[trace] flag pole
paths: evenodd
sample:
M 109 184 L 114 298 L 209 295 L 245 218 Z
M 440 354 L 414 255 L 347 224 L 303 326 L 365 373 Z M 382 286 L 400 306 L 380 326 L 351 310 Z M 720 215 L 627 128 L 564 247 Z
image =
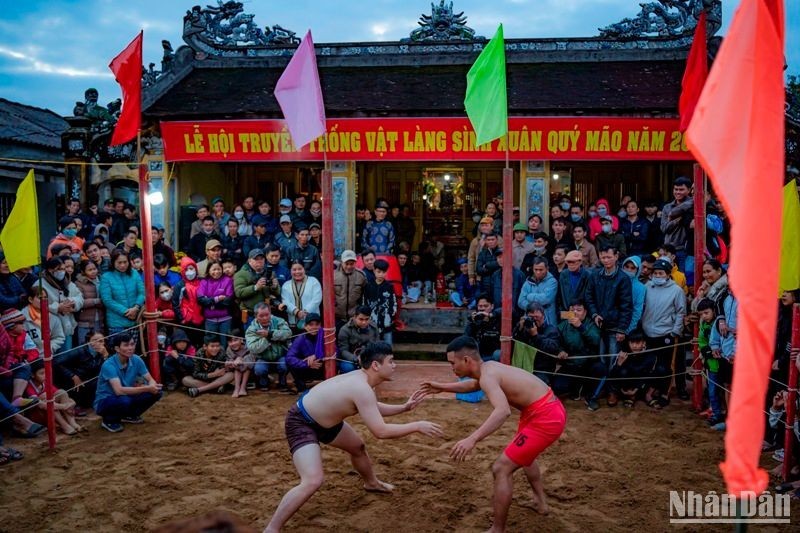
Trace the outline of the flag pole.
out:
M 786 411 L 786 426 L 784 440 L 784 461 L 782 473 L 783 481 L 787 482 L 791 470 L 793 455 L 794 439 L 793 426 L 796 413 L 796 404 L 798 379 L 797 356 L 790 354 L 789 363 L 788 395 L 785 403 Z M 793 312 L 791 344 L 792 352 L 800 348 L 800 304 L 793 304 Z
M 151 224 L 151 211 L 148 197 L 149 191 L 149 174 L 144 162 L 143 153 L 141 147 L 141 128 L 137 132 L 137 153 L 139 184 L 140 214 L 145 293 L 145 310 L 144 317 L 146 321 L 145 326 L 147 342 L 141 342 L 145 352 L 149 354 L 150 372 L 156 382 L 161 382 L 160 369 L 160 358 L 158 348 L 156 324 L 154 320 L 157 316 L 156 309 L 154 275 L 153 246 Z
M 511 296 L 513 288 L 513 253 L 512 244 L 513 234 L 512 230 L 513 224 L 513 170 L 510 166 L 509 160 L 508 133 L 504 135 L 505 145 L 505 167 L 503 171 L 503 235 L 502 284 L 501 334 L 501 363 L 510 365 L 512 354 L 512 315 L 514 302 Z
M 45 388 L 48 441 L 49 449 L 54 452 L 56 444 L 56 429 L 54 411 L 54 392 L 51 341 L 49 307 L 49 303 L 46 291 L 43 290 L 42 283 L 42 276 L 40 272 L 39 281 L 40 307 L 41 317 L 41 330 L 43 353 L 43 360 L 45 372 Z M 40 263 L 40 269 L 43 269 Z
M 702 284 L 702 271 L 706 246 L 706 175 L 700 164 L 695 163 L 693 168 L 694 188 L 694 290 L 696 295 Z M 692 368 L 695 372 L 693 376 L 693 409 L 698 412 L 702 410 L 703 382 L 702 376 L 703 364 L 698 343 L 693 344 L 693 359 Z M 694 326 L 694 337 L 697 338 L 699 333 L 699 319 Z
M 327 128 L 322 137 L 323 147 L 323 167 L 321 183 L 322 201 L 322 248 L 321 252 L 322 270 L 323 314 L 325 363 L 324 367 L 326 379 L 336 376 L 335 313 L 334 277 L 333 270 L 334 257 L 333 236 L 332 193 L 332 173 L 329 168 L 327 156 Z

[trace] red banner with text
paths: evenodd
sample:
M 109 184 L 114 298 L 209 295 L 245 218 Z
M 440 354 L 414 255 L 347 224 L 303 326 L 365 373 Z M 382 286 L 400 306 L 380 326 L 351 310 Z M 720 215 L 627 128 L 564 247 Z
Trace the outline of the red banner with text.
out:
M 475 145 L 475 134 L 466 118 L 423 117 L 419 118 L 357 118 L 327 119 L 328 133 L 297 151 L 283 120 L 253 120 L 161 122 L 161 128 L 166 160 L 177 162 L 238 162 L 323 161 L 323 148 L 327 142 L 327 159 L 337 161 L 437 161 L 504 160 L 507 148 L 511 160 L 693 160 L 679 129 L 679 119 L 592 117 L 567 118 L 559 117 L 510 117 L 508 136 L 480 146 Z

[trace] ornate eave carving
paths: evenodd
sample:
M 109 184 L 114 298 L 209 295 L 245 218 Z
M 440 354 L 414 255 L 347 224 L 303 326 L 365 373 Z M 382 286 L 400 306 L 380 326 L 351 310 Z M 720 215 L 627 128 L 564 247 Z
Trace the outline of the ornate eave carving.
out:
M 485 40 L 485 37 L 475 35 L 475 31 L 466 25 L 467 18 L 463 12 L 454 13 L 452 0 L 447 5 L 444 0 L 440 0 L 439 6 L 431 2 L 431 15 L 422 14 L 418 23 L 420 27 L 413 30 L 408 37 L 401 40 L 403 42 L 439 42 Z
M 626 18 L 621 21 L 599 29 L 601 37 L 615 39 L 637 39 L 655 37 L 673 37 L 690 36 L 695 30 L 700 14 L 704 9 L 707 13 L 707 37 L 711 37 L 721 28 L 721 0 L 659 0 L 656 2 L 640 3 L 641 10 L 635 17 Z

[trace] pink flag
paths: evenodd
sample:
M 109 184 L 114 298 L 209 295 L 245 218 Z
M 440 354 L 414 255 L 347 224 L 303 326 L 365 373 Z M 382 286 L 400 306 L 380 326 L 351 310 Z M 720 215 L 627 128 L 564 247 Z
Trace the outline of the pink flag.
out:
M 274 93 L 283 113 L 295 147 L 299 149 L 326 132 L 326 122 L 325 111 L 311 32 L 309 29 L 276 85 Z
M 738 319 L 735 326 L 736 349 L 731 398 L 728 408 L 725 461 L 721 466 L 729 492 L 737 496 L 746 491 L 760 493 L 767 488 L 768 476 L 759 466 L 765 423 L 763 407 L 774 352 L 777 315 L 775 296 L 778 291 L 783 195 L 784 151 L 784 23 L 783 0 L 742 0 L 715 60 L 686 133 L 687 145 L 708 174 L 732 222 L 731 239 L 730 286 L 738 301 Z

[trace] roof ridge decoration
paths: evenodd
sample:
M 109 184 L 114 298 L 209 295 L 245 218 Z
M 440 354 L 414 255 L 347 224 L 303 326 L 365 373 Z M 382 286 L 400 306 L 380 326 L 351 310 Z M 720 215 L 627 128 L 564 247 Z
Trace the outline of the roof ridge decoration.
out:
M 657 2 L 639 3 L 641 10 L 634 18 L 625 18 L 619 22 L 599 29 L 601 38 L 636 39 L 651 37 L 670 37 L 683 36 L 693 33 L 701 11 L 707 10 L 707 34 L 710 39 L 721 28 L 721 0 L 658 0 Z
M 217 6 L 208 5 L 204 8 L 198 5 L 193 6 L 184 17 L 183 39 L 192 49 L 212 55 L 220 55 L 219 47 L 278 46 L 299 44 L 300 40 L 294 32 L 276 24 L 271 27 L 267 26 L 262 30 L 254 21 L 255 15 L 244 13 L 243 2 L 217 0 Z
M 431 1 L 431 15 L 422 14 L 418 23 L 420 27 L 413 30 L 407 38 L 401 39 L 401 42 L 437 42 L 487 40 L 482 36 L 476 36 L 474 30 L 466 25 L 467 18 L 463 12 L 453 13 L 453 0 L 446 4 L 444 0 L 440 0 L 438 7 Z

